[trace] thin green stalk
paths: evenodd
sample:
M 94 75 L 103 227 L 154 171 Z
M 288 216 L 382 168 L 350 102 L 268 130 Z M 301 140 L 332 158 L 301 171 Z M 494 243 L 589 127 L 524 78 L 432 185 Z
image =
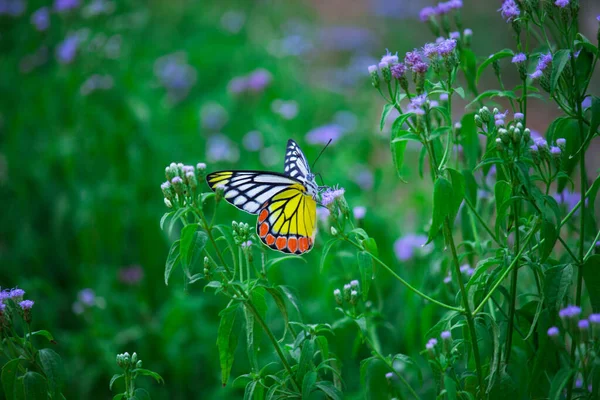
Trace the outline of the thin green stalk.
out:
M 478 345 L 474 319 L 470 309 L 468 297 L 462 278 L 462 274 L 460 270 L 460 265 L 454 241 L 450 227 L 449 217 L 446 217 L 444 223 L 444 230 L 447 241 L 451 249 L 456 274 L 462 298 L 464 313 L 466 317 L 469 330 L 470 340 L 473 352 L 480 392 L 484 390 L 484 380 Z
M 498 245 L 502 246 L 502 245 L 499 241 L 495 235 L 485 222 L 482 217 L 478 213 L 473 205 L 467 197 L 465 197 L 465 202 L 469 208 L 490 236 L 494 241 Z
M 515 261 L 516 263 L 512 271 L 510 294 L 510 306 L 509 310 L 507 334 L 505 352 L 505 364 L 509 363 L 512 347 L 512 340 L 514 325 L 514 320 L 516 308 L 517 288 L 519 262 L 519 258 L 516 256 Z M 519 254 L 520 241 L 519 218 L 519 203 L 515 202 L 513 206 L 514 223 L 515 231 L 515 243 L 514 252 Z M 518 192 L 513 185 L 513 196 L 518 196 Z
M 599 231 L 596 236 L 592 243 L 592 244 L 586 253 L 584 257 L 584 262 L 588 259 L 596 247 L 596 243 L 600 240 L 600 231 Z
M 464 312 L 465 311 L 461 308 L 456 307 L 443 303 L 432 298 L 420 291 L 411 285 L 397 274 L 386 264 L 384 262 L 374 255 L 369 253 L 370 257 L 379 264 L 383 267 L 393 276 L 398 280 L 405 286 L 416 294 L 425 299 L 437 305 L 447 309 L 460 312 Z M 348 238 L 345 238 L 345 240 L 352 244 L 358 249 L 362 251 L 365 249 L 361 246 Z
M 558 239 L 560 243 L 561 243 L 573 260 L 574 262 L 578 262 L 579 259 L 578 258 L 570 249 L 565 241 L 559 236 L 558 235 Z
M 526 237 L 518 253 L 513 260 L 507 269 L 502 274 L 483 299 L 473 312 L 474 315 L 478 314 L 484 307 L 486 303 L 496 290 L 502 283 L 502 282 L 508 275 L 512 270 L 517 263 L 517 261 L 525 250 L 529 242 L 534 236 L 537 230 L 537 223 L 531 230 Z
M 284 367 L 290 375 L 290 379 L 296 391 L 300 393 L 301 392 L 300 388 L 295 380 L 292 370 L 280 347 L 279 343 L 266 323 L 254 306 L 249 300 L 244 303 L 249 310 L 250 310 L 269 338 L 273 345 Z

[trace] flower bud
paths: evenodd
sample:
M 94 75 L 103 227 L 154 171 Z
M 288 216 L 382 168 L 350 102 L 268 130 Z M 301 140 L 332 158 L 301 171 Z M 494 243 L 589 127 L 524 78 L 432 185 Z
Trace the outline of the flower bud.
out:
M 521 130 L 522 132 L 523 128 L 523 124 L 520 122 L 519 122 L 514 126 L 517 128 Z
M 504 151 L 504 145 L 501 138 L 496 138 L 495 143 L 496 141 L 496 149 L 499 151 Z
M 338 232 L 336 228 L 332 226 L 330 229 L 332 237 L 333 236 L 337 236 L 338 234 Z
M 215 188 L 215 201 L 217 205 L 218 205 L 223 198 L 224 196 L 224 187 L 221 185 L 220 185 Z
M 343 288 L 344 301 L 349 302 L 351 297 L 351 285 L 349 284 L 345 284 Z
M 557 146 L 563 151 L 566 149 L 566 139 L 564 138 L 558 138 L 556 141 Z
M 555 326 L 548 328 L 547 334 L 554 342 L 558 344 L 559 342 L 560 330 Z
M 170 200 L 166 198 L 164 198 L 164 203 L 167 208 L 172 208 L 173 206 Z
M 380 77 L 376 65 L 372 65 L 368 67 L 368 70 L 371 78 L 371 82 L 373 87 L 378 88 L 380 85 Z
M 336 288 L 333 293 L 334 295 L 335 300 L 337 304 L 341 306 L 343 304 L 343 300 L 340 289 L 338 289 Z
M 474 118 L 475 122 L 475 124 L 478 128 L 482 128 L 483 124 L 483 121 L 479 114 L 475 114 Z
M 589 333 L 590 323 L 588 320 L 584 319 L 578 322 L 578 327 L 582 343 L 586 343 L 589 339 Z
M 529 128 L 525 128 L 523 132 L 523 138 L 526 144 L 527 143 L 528 143 L 531 138 L 531 132 Z
M 199 182 L 203 180 L 206 174 L 206 164 L 204 163 L 199 163 L 196 165 L 196 169 L 197 179 Z
M 183 196 L 184 191 L 184 187 L 182 178 L 178 176 L 175 176 L 171 181 L 171 183 L 175 191 L 179 196 Z
M 513 143 L 517 145 L 519 144 L 522 137 L 521 130 L 518 128 L 517 128 L 512 131 L 512 137 Z
M 350 283 L 351 286 L 353 290 L 359 291 L 360 287 L 359 282 L 358 280 L 352 280 Z
M 492 115 L 489 110 L 486 106 L 485 106 L 480 109 L 479 114 L 484 123 L 488 123 L 492 118 Z
M 443 342 L 445 352 L 449 352 L 451 350 L 452 342 L 453 341 L 452 336 L 450 331 L 445 331 L 441 332 L 440 336 Z
M 134 364 L 138 361 L 138 357 L 136 352 L 134 352 L 131 357 L 131 363 Z
M 138 360 L 136 364 L 136 368 L 142 368 L 142 361 L 140 360 Z
M 352 290 L 350 296 L 350 302 L 352 305 L 356 305 L 358 300 L 358 292 L 356 290 Z
M 389 372 L 385 374 L 386 380 L 389 382 L 387 383 L 391 383 L 392 380 L 394 375 L 392 372 Z
M 188 184 L 192 190 L 195 190 L 197 188 L 198 184 L 197 178 L 193 172 L 187 172 L 186 175 L 186 179 Z
M 521 113 L 518 112 L 514 114 L 514 119 L 517 121 L 522 121 L 524 119 L 524 115 L 525 114 Z M 522 126 L 519 128 L 522 129 Z

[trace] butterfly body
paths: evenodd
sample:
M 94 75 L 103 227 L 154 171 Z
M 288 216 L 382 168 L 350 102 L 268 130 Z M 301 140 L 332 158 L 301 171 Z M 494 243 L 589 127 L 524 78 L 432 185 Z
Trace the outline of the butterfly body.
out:
M 317 219 L 316 210 L 319 193 L 319 188 L 304 156 L 297 144 L 291 138 L 288 143 L 284 168 L 284 174 L 274 172 L 252 171 L 220 171 L 212 173 L 207 176 L 207 182 L 213 191 L 219 186 L 223 188 L 225 200 L 245 212 L 258 215 L 256 232 L 263 243 L 271 248 L 285 253 L 302 254 L 313 248 L 316 231 L 316 223 Z

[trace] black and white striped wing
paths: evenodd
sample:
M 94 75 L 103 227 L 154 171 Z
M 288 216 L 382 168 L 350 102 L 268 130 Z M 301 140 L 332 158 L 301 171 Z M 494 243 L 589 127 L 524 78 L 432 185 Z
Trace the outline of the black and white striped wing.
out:
M 289 139 L 287 145 L 284 166 L 284 171 L 285 175 L 289 176 L 296 179 L 303 181 L 307 179 L 307 176 L 310 172 L 310 168 L 308 163 L 303 153 L 297 143 L 293 140 Z
M 224 190 L 224 198 L 230 203 L 240 209 L 251 214 L 258 214 L 261 208 L 270 200 L 275 196 L 284 190 L 292 188 L 302 192 L 306 190 L 302 184 L 297 180 L 281 174 L 268 172 L 254 171 L 220 171 L 209 174 L 206 179 L 208 184 L 215 191 L 217 187 L 222 186 Z

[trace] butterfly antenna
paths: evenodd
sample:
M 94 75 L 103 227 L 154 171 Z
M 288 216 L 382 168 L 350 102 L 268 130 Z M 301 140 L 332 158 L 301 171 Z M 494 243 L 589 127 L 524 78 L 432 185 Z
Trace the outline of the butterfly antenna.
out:
M 332 141 L 331 137 L 319 154 L 313 163 L 313 164 L 310 168 L 314 170 L 314 166 L 320 157 L 324 152 Z
M 320 186 L 325 186 L 324 180 L 321 174 L 322 173 L 317 173 L 316 172 L 315 177 L 319 177 L 320 180 L 322 185 Z

